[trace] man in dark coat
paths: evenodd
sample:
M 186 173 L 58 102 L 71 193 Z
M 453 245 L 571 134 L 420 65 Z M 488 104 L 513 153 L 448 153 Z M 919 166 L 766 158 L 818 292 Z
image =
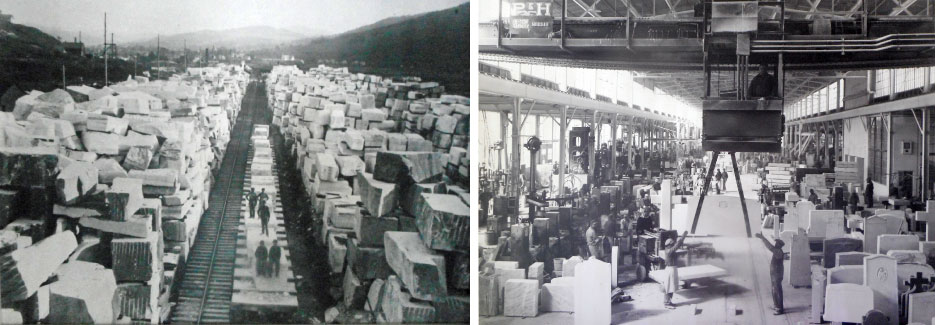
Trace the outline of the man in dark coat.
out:
M 777 90 L 777 81 L 776 77 L 769 74 L 767 65 L 761 64 L 759 67 L 758 73 L 751 81 L 747 90 L 747 99 L 753 100 L 763 98 L 774 97 L 778 97 Z
M 269 249 L 269 260 L 270 264 L 268 268 L 268 274 L 278 277 L 280 268 L 281 248 L 277 244 L 277 240 L 273 240 L 271 247 Z
M 266 265 L 268 257 L 268 252 L 266 247 L 263 241 L 260 241 L 258 246 L 255 252 L 256 264 L 256 270 L 257 276 L 263 277 L 267 275 L 266 269 Z
M 265 204 L 261 204 L 259 208 L 259 215 L 262 227 L 262 230 L 261 234 L 269 235 L 268 230 L 268 224 L 270 216 L 270 212 L 269 207 Z
M 867 180 L 867 185 L 866 185 L 864 194 L 865 198 L 865 204 L 868 209 L 873 207 L 873 199 L 874 185 L 871 178 L 868 177 Z
M 258 199 L 258 196 L 253 187 L 247 195 L 248 203 L 249 203 L 250 213 L 249 211 L 250 218 L 254 218 L 255 217 L 256 207 Z
M 775 239 L 775 244 L 771 244 L 761 233 L 757 233 L 757 237 L 761 239 L 768 250 L 770 250 L 772 254 L 770 262 L 770 278 L 771 280 L 774 315 L 780 315 L 784 313 L 783 302 L 782 280 L 784 275 L 783 262 L 784 255 L 782 248 L 784 246 L 784 242 L 780 239 Z

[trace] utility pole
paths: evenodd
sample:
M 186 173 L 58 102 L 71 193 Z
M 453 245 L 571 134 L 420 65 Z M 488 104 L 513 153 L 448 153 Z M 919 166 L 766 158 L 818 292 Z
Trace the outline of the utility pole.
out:
M 157 62 L 157 80 L 160 78 L 161 74 L 160 55 L 160 36 L 161 35 L 157 34 L 157 58 L 156 56 Z
M 106 22 L 107 18 L 107 14 L 105 11 L 104 16 L 104 45 L 103 43 L 105 69 L 104 70 L 105 81 L 104 86 L 108 86 L 108 70 L 107 49 L 107 40 L 106 42 L 107 36 L 107 24 Z

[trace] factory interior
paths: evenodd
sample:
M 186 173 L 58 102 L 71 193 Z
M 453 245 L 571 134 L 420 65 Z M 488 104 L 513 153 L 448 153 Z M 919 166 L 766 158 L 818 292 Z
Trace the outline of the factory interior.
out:
M 935 324 L 935 115 L 935 2 L 908 0 L 819 0 L 763 1 L 598 0 L 510 1 L 479 1 L 478 122 L 479 137 L 475 139 L 479 184 L 479 307 L 481 324 L 818 324 L 822 323 Z

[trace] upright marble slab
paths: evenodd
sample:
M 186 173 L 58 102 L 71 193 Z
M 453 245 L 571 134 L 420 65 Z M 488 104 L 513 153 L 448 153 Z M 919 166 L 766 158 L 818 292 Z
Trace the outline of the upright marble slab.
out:
M 537 280 L 538 285 L 541 286 L 543 282 L 544 274 L 544 262 L 536 262 L 531 264 L 527 270 L 527 279 Z
M 935 269 L 927 264 L 905 263 L 901 264 L 897 264 L 897 280 L 899 292 L 906 292 L 909 288 L 906 282 L 910 280 L 911 278 L 916 277 L 921 273 L 923 278 L 928 278 L 935 277 Z
M 863 315 L 874 308 L 873 292 L 871 288 L 861 285 L 849 283 L 840 283 L 836 284 L 828 284 L 825 297 L 824 304 L 825 304 L 823 317 L 825 321 L 829 321 L 835 323 L 847 322 L 858 323 L 862 322 Z
M 845 220 L 843 211 L 839 210 L 814 210 L 809 212 L 809 221 L 808 236 L 814 238 L 823 238 L 827 239 L 843 237 L 845 236 Z
M 886 234 L 886 219 L 878 216 L 872 216 L 865 219 L 863 223 L 864 237 L 864 252 L 873 254 L 877 253 L 877 238 L 881 235 Z
M 908 312 L 908 321 L 910 324 L 915 322 L 922 323 L 935 319 L 935 292 L 925 292 L 923 293 L 919 293 L 909 294 L 907 306 Z
M 618 287 L 618 272 L 619 268 L 618 264 L 619 254 L 618 246 L 613 246 L 611 250 L 611 277 L 610 284 L 612 289 Z
M 811 273 L 811 305 L 809 319 L 810 317 L 810 323 L 814 324 L 818 324 L 822 323 L 822 315 L 824 311 L 825 296 L 827 279 L 826 274 L 822 271 L 822 267 L 814 264 L 814 269 Z
M 531 279 L 511 279 L 506 282 L 504 292 L 504 316 L 527 317 L 534 317 L 538 315 L 539 303 L 539 284 L 537 280 Z
M 836 258 L 835 266 L 858 265 L 863 266 L 863 258 L 872 254 L 862 252 L 841 252 L 836 254 Z
M 915 220 L 919 222 L 924 222 L 926 225 L 926 234 L 925 241 L 935 241 L 935 200 L 927 200 L 926 203 L 926 211 L 919 211 L 915 212 Z
M 927 241 L 919 243 L 920 247 L 919 249 L 923 254 L 926 258 L 926 264 L 930 265 L 935 267 L 935 241 Z M 935 224 L 933 224 L 933 228 L 935 228 Z
M 809 219 L 810 212 L 815 210 L 816 206 L 812 203 L 808 201 L 800 201 L 796 204 L 795 211 L 795 221 L 791 221 L 797 224 L 797 228 L 808 229 Z M 796 231 L 796 228 L 790 227 L 785 228 L 788 230 Z
M 584 260 L 579 256 L 574 256 L 567 259 L 563 262 L 562 271 L 562 277 L 571 277 L 575 276 L 576 266 Z
M 790 272 L 788 279 L 788 283 L 794 287 L 804 287 L 809 286 L 811 280 L 810 251 L 808 238 L 804 233 L 804 231 L 800 229 L 799 233 L 794 235 L 791 244 L 786 246 L 791 246 L 790 255 Z
M 586 324 L 603 325 L 610 324 L 611 320 L 611 300 L 609 299 L 611 292 L 609 281 L 610 277 L 610 264 L 594 259 L 590 259 L 575 266 L 575 299 L 574 318 L 575 324 Z
M 793 236 L 798 232 L 795 230 L 784 230 L 780 233 L 779 237 L 785 244 L 782 249 L 784 253 L 790 253 L 792 249 Z M 795 229 L 799 229 L 797 228 L 792 228 Z
M 926 258 L 922 251 L 916 250 L 888 250 L 887 255 L 895 258 L 898 264 L 909 263 L 914 263 L 925 264 L 926 262 Z
M 574 312 L 574 307 L 575 294 L 574 290 L 575 286 L 571 283 L 553 282 L 543 284 L 540 293 L 540 301 L 541 311 L 546 312 Z M 574 278 L 565 278 L 569 280 Z
M 845 266 L 836 266 L 827 270 L 827 285 L 843 283 L 848 283 L 860 285 L 863 285 L 863 265 L 847 265 Z
M 919 246 L 919 240 L 917 236 L 913 235 L 891 235 L 888 234 L 884 235 L 880 235 L 877 239 L 877 254 L 886 254 L 890 250 L 916 250 Z
M 835 266 L 836 254 L 842 252 L 854 252 L 861 251 L 863 243 L 862 240 L 851 238 L 841 238 L 824 239 L 823 243 L 823 259 L 822 261 L 825 268 L 831 268 Z
M 899 318 L 899 313 L 898 306 L 899 296 L 897 279 L 896 260 L 891 257 L 883 255 L 872 255 L 864 258 L 864 285 L 873 290 L 873 308 L 880 311 L 889 317 L 890 323 L 892 325 L 898 324 Z
M 896 210 L 885 213 L 876 215 L 886 220 L 886 234 L 898 234 L 902 230 L 908 230 L 906 224 L 905 213 L 900 211 L 894 211 Z

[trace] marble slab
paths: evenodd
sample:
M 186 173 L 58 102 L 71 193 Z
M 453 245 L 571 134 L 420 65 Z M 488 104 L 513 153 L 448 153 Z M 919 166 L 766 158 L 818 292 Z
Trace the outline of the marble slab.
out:
M 862 322 L 863 315 L 874 308 L 873 292 L 871 288 L 865 286 L 849 283 L 840 283 L 836 284 L 830 284 L 827 286 L 824 304 L 823 320 L 833 322 L 847 322 L 858 323 Z
M 539 284 L 537 280 L 531 279 L 511 279 L 505 282 L 504 297 L 504 316 L 533 317 L 538 316 L 539 302 Z
M 574 309 L 574 318 L 575 324 L 590 324 L 601 325 L 610 324 L 611 320 L 611 300 L 609 299 L 611 292 L 610 283 L 610 264 L 595 259 L 591 259 L 575 266 L 575 283 L 574 290 L 575 294 Z

